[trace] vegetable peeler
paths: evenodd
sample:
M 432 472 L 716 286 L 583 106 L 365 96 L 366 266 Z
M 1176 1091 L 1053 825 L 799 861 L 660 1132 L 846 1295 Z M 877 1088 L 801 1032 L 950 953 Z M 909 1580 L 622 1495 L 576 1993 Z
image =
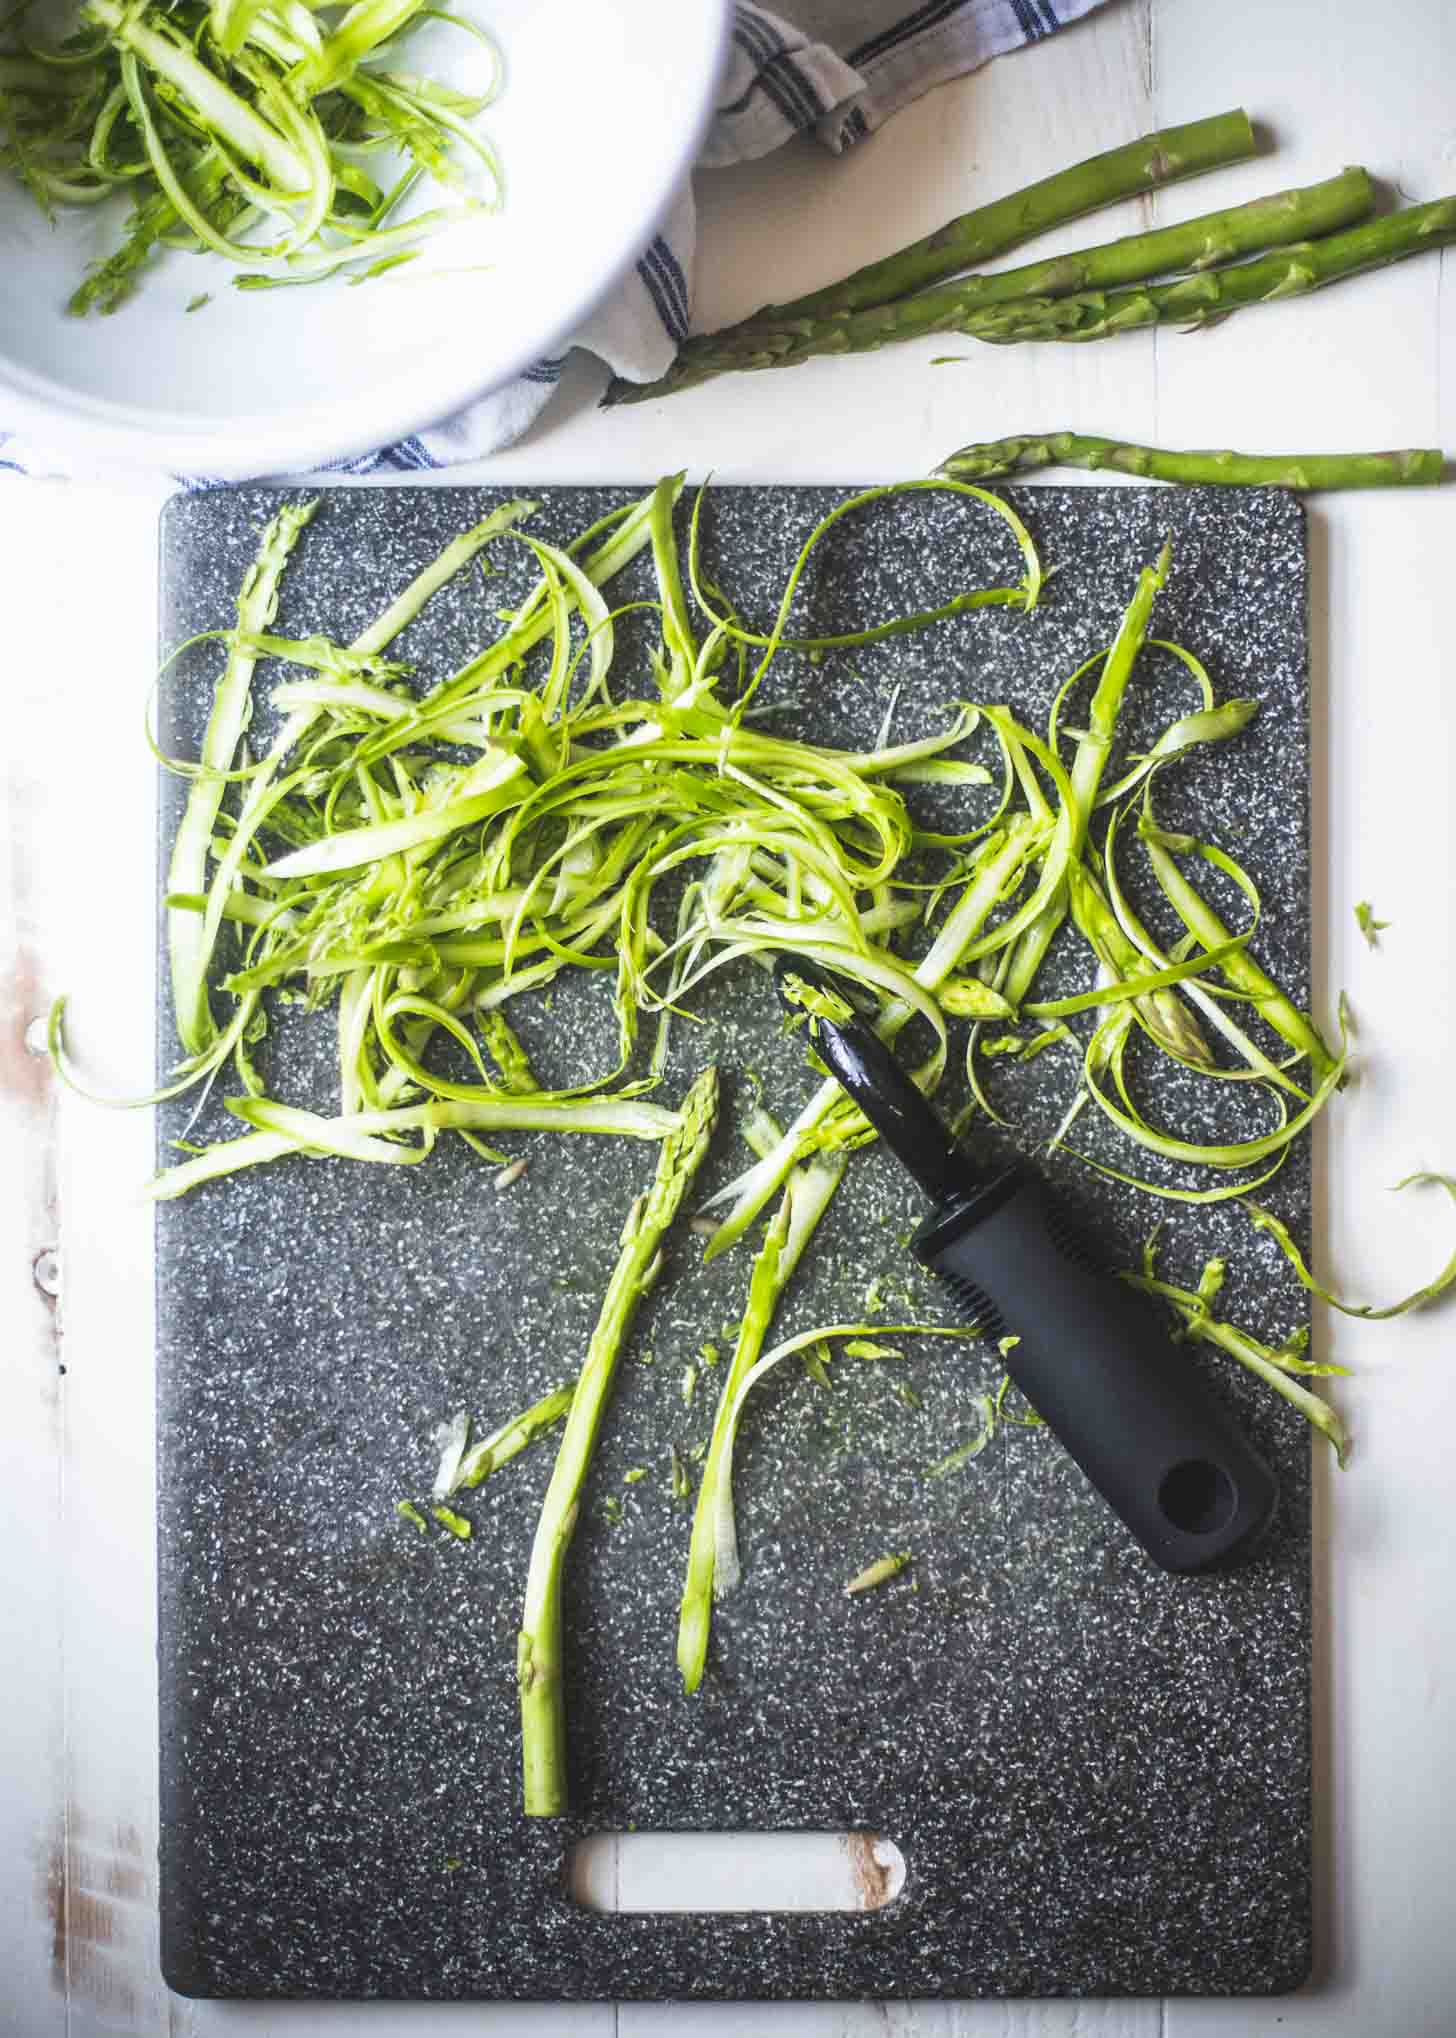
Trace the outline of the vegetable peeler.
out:
M 984 1333 L 1000 1341 L 1009 1375 L 1149 1556 L 1172 1572 L 1200 1572 L 1248 1554 L 1270 1526 L 1279 1496 L 1275 1477 L 1171 1339 L 1149 1302 L 1116 1278 L 1049 1183 L 1020 1163 L 984 1172 L 964 1153 L 885 1043 L 851 1005 L 844 980 L 802 959 L 781 955 L 775 964 L 780 993 L 791 1009 L 806 1016 L 809 1038 L 820 1059 L 935 1206 L 911 1240 L 911 1250 L 951 1291 Z

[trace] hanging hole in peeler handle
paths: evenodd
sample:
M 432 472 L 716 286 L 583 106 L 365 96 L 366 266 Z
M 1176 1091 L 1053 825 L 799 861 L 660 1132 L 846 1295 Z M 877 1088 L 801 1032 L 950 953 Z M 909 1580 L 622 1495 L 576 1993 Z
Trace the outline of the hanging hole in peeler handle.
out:
M 1206 1459 L 1187 1459 L 1173 1466 L 1163 1478 L 1158 1490 L 1158 1504 L 1163 1514 L 1172 1526 L 1186 1533 L 1198 1535 L 1213 1534 L 1225 1527 L 1232 1518 L 1237 1504 L 1237 1495 L 1232 1482 L 1220 1466 Z

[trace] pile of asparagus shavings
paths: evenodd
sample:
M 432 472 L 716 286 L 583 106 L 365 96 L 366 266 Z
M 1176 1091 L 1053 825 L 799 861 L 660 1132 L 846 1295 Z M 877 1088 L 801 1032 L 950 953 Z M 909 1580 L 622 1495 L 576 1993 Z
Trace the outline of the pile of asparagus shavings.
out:
M 941 734 L 878 756 L 792 741 L 759 729 L 747 708 L 787 635 L 789 593 L 760 656 L 726 614 L 698 641 L 689 616 L 671 518 L 682 477 L 672 477 L 562 550 L 517 529 L 534 505 L 510 501 L 452 543 L 349 645 L 274 633 L 279 586 L 316 505 L 290 505 L 270 523 L 217 652 L 223 661 L 200 763 L 183 766 L 191 785 L 168 876 L 171 981 L 185 1055 L 163 1097 L 234 1070 L 242 1135 L 192 1152 L 151 1186 L 158 1198 L 300 1151 L 387 1165 L 418 1164 L 446 1132 L 480 1143 L 512 1131 L 559 1130 L 661 1139 L 677 1115 L 647 1094 L 660 1076 L 667 1018 L 726 960 L 787 946 L 835 963 L 933 1026 L 943 1066 L 947 1028 L 939 1007 L 881 936 L 919 914 L 924 894 L 896 887 L 918 837 L 892 772 L 961 743 L 974 723 L 957 710 Z M 435 593 L 494 540 L 527 546 L 541 577 L 504 629 L 459 672 L 420 695 L 385 654 Z M 501 1012 L 511 999 L 545 990 L 564 971 L 602 976 L 619 1037 L 615 1066 L 559 1089 L 539 1086 Z M 272 992 L 336 1010 L 340 1108 L 335 1116 L 269 1095 L 252 1050 Z M 615 626 L 601 587 L 642 550 L 652 551 L 662 627 L 655 696 L 615 698 Z M 935 615 L 992 600 L 1021 606 L 1035 599 L 1040 571 L 1025 527 L 986 492 L 947 482 L 915 485 L 1006 523 L 1027 566 L 1022 583 L 958 596 Z M 253 717 L 258 674 L 283 662 L 285 677 L 271 694 L 278 730 L 250 763 L 234 762 Z M 653 897 L 685 865 L 696 869 L 674 927 L 658 931 Z M 792 580 L 797 584 L 815 548 L 851 507 L 842 505 L 808 537 Z M 636 1050 L 646 1020 L 658 1022 L 646 1071 Z M 894 492 L 876 488 L 858 500 L 868 512 Z M 454 1076 L 436 1064 L 445 1049 L 460 1057 Z M 63 1061 L 59 1006 L 51 1036 Z
M 426 240 L 467 216 L 497 209 L 501 176 L 491 147 L 474 124 L 500 89 L 501 63 L 492 38 L 471 17 L 418 0 L 360 0 L 360 4 L 299 7 L 282 0 L 85 1 L 76 31 L 58 44 L 30 36 L 25 4 L 8 16 L 0 58 L 0 165 L 23 183 L 46 213 L 126 195 L 132 210 L 115 250 L 78 283 L 69 310 L 112 312 L 134 291 L 154 257 L 168 248 L 211 253 L 234 265 L 239 288 L 278 287 L 344 274 L 357 283 L 413 260 Z M 452 25 L 475 45 L 481 82 L 472 92 L 402 69 L 401 38 L 425 20 Z M 419 208 L 418 196 L 431 183 L 445 202 Z
M 350 644 L 277 635 L 278 593 L 317 505 L 292 504 L 269 524 L 227 631 L 201 761 L 182 765 L 190 788 L 168 880 L 171 973 L 185 1057 L 162 1097 L 232 1078 L 240 1136 L 196 1148 L 151 1185 L 160 1198 L 287 1156 L 416 1165 L 452 1133 L 501 1166 L 487 1140 L 521 1131 L 611 1134 L 657 1143 L 656 1172 L 630 1213 L 579 1379 L 473 1444 L 462 1416 L 446 1426 L 430 1512 L 403 1501 L 404 1520 L 469 1534 L 450 1502 L 557 1422 L 565 1422 L 530 1564 L 518 1645 L 527 1806 L 538 1814 L 562 1807 L 561 1577 L 634 1309 L 659 1276 L 670 1227 L 692 1235 L 687 1200 L 716 1116 L 717 1074 L 706 1069 L 676 1109 L 657 1101 L 672 1014 L 702 1009 L 704 982 L 733 959 L 803 958 L 842 978 L 887 1043 L 917 1022 L 925 1037 L 914 1079 L 933 1095 L 947 1070 L 952 1020 L 967 1017 L 966 1074 L 982 1109 L 980 1043 L 1029 1027 L 1077 1039 L 1081 1074 L 1057 1138 L 1066 1151 L 1079 1114 L 1099 1112 L 1128 1145 L 1181 1165 L 1187 1182 L 1147 1182 L 1090 1155 L 1087 1162 L 1162 1197 L 1245 1203 L 1254 1240 L 1327 1300 L 1282 1224 L 1250 1200 L 1339 1087 L 1348 1061 L 1256 961 L 1258 887 L 1220 846 L 1162 828 L 1154 795 L 1165 771 L 1247 726 L 1250 704 L 1220 701 L 1192 652 L 1163 644 L 1195 691 L 1143 755 L 1111 769 L 1129 688 L 1150 683 L 1151 612 L 1172 564 L 1166 552 L 1141 573 L 1114 641 L 1064 680 L 1039 731 L 994 701 L 956 706 L 939 736 L 860 753 L 780 736 L 756 711 L 756 695 L 780 653 L 861 644 L 990 603 L 1031 608 L 1043 582 L 1032 539 L 1007 505 L 950 479 L 905 484 L 1008 531 L 1025 568 L 1020 584 L 969 590 L 938 607 L 820 639 L 792 635 L 791 606 L 818 547 L 846 516 L 891 514 L 897 489 L 870 489 L 829 513 L 806 538 L 769 630 L 750 631 L 703 569 L 696 502 L 685 577 L 673 523 L 683 478 L 674 475 L 559 548 L 522 529 L 534 505 L 510 501 L 455 540 Z M 899 1336 L 976 1337 L 975 1329 L 883 1322 L 883 1297 L 865 1298 L 871 1317 L 769 1340 L 788 1285 L 871 1128 L 830 1080 L 781 1124 L 753 1082 L 742 1129 L 754 1161 L 709 1202 L 727 1205 L 706 1254 L 757 1234 L 729 1355 L 692 1378 L 717 1402 L 710 1438 L 667 1462 L 671 1495 L 686 1499 L 699 1461 L 676 1651 L 687 1690 L 703 1678 L 714 1602 L 740 1578 L 732 1460 L 745 1403 L 769 1370 L 803 1352 L 889 1355 Z M 539 577 L 462 669 L 422 691 L 389 653 L 432 596 L 493 545 L 525 548 Z M 1169 1303 L 1186 1335 L 1213 1344 L 1288 1400 L 1344 1454 L 1339 1420 L 1311 1390 L 1299 1340 L 1273 1347 L 1215 1315 L 1219 1263 L 1191 1290 L 1160 1276 L 1150 1258 L 1128 1277 Z M 618 1036 L 614 1066 L 557 1088 L 542 1086 L 506 1014 L 551 994 L 564 972 L 596 985 Z M 1205 1082 L 1242 1084 L 1273 1119 L 1250 1137 L 1214 1145 L 1160 1127 L 1135 1092 L 1132 1040 Z M 273 1098 L 253 1052 L 272 998 L 335 1012 L 338 1110 Z M 952 836 L 919 826 L 895 780 L 976 741 L 997 767 L 965 782 L 968 827 Z M 655 581 L 646 656 L 620 657 L 607 588 L 623 565 L 645 553 Z M 1125 865 L 1140 856 L 1180 937 L 1161 948 L 1130 902 Z M 1081 946 L 1085 990 L 1039 998 L 1043 964 L 1057 936 Z M 1195 880 L 1207 869 L 1248 909 L 1230 927 Z M 1389 1313 L 1433 1300 L 1456 1282 L 1456 1261 Z M 982 1409 L 987 1438 L 1008 1421 L 1006 1379 Z M 49 1026 L 56 1064 L 71 1082 L 59 1004 Z M 270 741 L 257 692 L 277 671 Z

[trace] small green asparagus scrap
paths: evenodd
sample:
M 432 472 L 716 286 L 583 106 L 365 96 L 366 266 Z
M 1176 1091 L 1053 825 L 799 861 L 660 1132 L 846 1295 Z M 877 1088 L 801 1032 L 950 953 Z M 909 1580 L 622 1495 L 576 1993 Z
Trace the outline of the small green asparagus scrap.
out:
M 786 1030 L 792 1030 L 818 1017 L 831 1023 L 846 1024 L 854 1018 L 854 1009 L 847 999 L 826 984 L 808 980 L 792 972 L 785 972 L 780 981 L 780 992 L 784 1002 L 796 1008 L 785 1022 Z
M 646 1469 L 642 1467 L 633 1467 L 623 1474 L 623 1483 L 629 1485 L 637 1483 L 646 1477 Z
M 1019 1058 L 1023 1066 L 1037 1058 L 1050 1047 L 1064 1042 L 1075 1048 L 1080 1046 L 1076 1036 L 1065 1024 L 1059 1023 L 1043 1030 L 1024 1043 Z
M 428 1534 L 428 1522 L 416 1504 L 407 1499 L 396 1502 L 396 1513 L 412 1524 L 423 1534 Z
M 619 1357 L 637 1307 L 660 1269 L 663 1240 L 705 1155 L 717 1120 L 718 1072 L 710 1066 L 690 1088 L 674 1128 L 662 1141 L 653 1183 L 631 1210 L 569 1413 L 534 1540 L 526 1586 L 517 1661 L 521 1710 L 524 1811 L 530 1816 L 556 1816 L 565 1810 L 565 1710 L 561 1682 L 562 1575 L 580 1506 L 581 1495 Z
M 675 1445 L 670 1445 L 669 1450 L 669 1489 L 671 1497 L 675 1500 L 689 1498 L 691 1493 L 691 1481 L 685 1464 Z
M 961 480 L 983 482 L 1055 466 L 1119 472 L 1183 485 L 1276 486 L 1302 492 L 1392 486 L 1431 485 L 1443 479 L 1444 455 L 1439 448 L 1327 454 L 1254 455 L 1228 450 L 1173 451 L 1065 431 L 1044 434 L 1013 436 L 963 447 L 943 461 L 936 471 Z
M 473 1533 L 471 1523 L 452 1509 L 441 1505 L 434 1505 L 430 1510 L 433 1517 L 453 1536 L 460 1540 L 468 1540 Z
M 1031 1428 L 1045 1427 L 1045 1420 L 1028 1402 L 1023 1412 L 1006 1409 L 1007 1398 L 1013 1387 L 1011 1375 L 1005 1372 L 992 1400 L 996 1423 Z
M 681 1397 L 685 1407 L 690 1407 L 695 1399 L 698 1377 L 698 1369 L 690 1363 L 684 1367 L 681 1377 L 680 1388 Z
M 858 1573 L 845 1587 L 846 1595 L 854 1595 L 873 1589 L 900 1574 L 912 1562 L 912 1553 L 907 1550 L 887 1554 Z
M 829 1350 L 825 1343 L 821 1342 L 809 1347 L 801 1356 L 801 1363 L 806 1374 L 821 1388 L 832 1391 L 832 1381 L 828 1370 Z
M 451 1492 L 478 1487 L 484 1479 L 523 1451 L 568 1414 L 577 1385 L 572 1382 L 550 1392 L 530 1407 L 470 1446 L 461 1457 Z
M 992 1440 L 998 1425 L 997 1411 L 991 1395 L 981 1394 L 972 1397 L 972 1404 L 980 1416 L 981 1426 L 975 1435 L 928 1468 L 930 1477 L 942 1478 L 959 1469 L 980 1454 Z
M 979 1020 L 994 1019 L 1012 1020 L 1015 1015 L 1014 1008 L 993 988 L 972 977 L 948 977 L 936 990 L 937 999 L 944 1011 L 952 1016 L 967 1017 Z
M 502 1011 L 497 1008 L 481 1015 L 480 1030 L 487 1049 L 500 1072 L 504 1088 L 511 1094 L 528 1095 L 539 1090 L 540 1086 L 531 1068 L 525 1049 Z
M 1379 934 L 1389 928 L 1392 923 L 1377 919 L 1371 905 L 1367 900 L 1356 903 L 1354 911 L 1361 932 L 1370 948 L 1375 949 L 1379 947 Z

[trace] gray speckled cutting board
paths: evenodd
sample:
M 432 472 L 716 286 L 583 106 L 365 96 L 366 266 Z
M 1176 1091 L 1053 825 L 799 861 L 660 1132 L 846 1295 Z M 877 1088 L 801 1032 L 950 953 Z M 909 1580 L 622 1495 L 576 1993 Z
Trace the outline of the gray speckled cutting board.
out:
M 530 1171 L 508 1192 L 459 1140 L 413 1170 L 291 1158 L 158 1210 L 163 1965 L 175 1989 L 214 1996 L 696 1998 L 1274 1992 L 1298 1984 L 1310 1964 L 1309 1447 L 1299 1418 L 1231 1364 L 1195 1349 L 1283 1479 L 1278 1531 L 1258 1561 L 1231 1575 L 1178 1579 L 1154 1569 L 1045 1434 L 1011 1429 L 959 1476 L 928 1480 L 925 1468 L 972 1428 L 971 1396 L 999 1378 L 994 1351 L 922 1341 L 902 1363 L 837 1362 L 831 1392 L 784 1366 L 750 1406 L 738 1460 L 744 1586 L 719 1612 L 704 1689 L 685 1699 L 672 1660 L 689 1506 L 669 1496 L 665 1457 L 707 1436 L 716 1376 L 684 1407 L 682 1368 L 741 1311 L 746 1250 L 702 1268 L 699 1241 L 683 1230 L 627 1353 L 570 1564 L 567 1612 L 572 1821 L 527 1823 L 518 1811 L 514 1637 L 527 1553 L 552 1448 L 534 1448 L 469 1498 L 473 1542 L 418 1537 L 393 1502 L 429 1487 L 432 1424 L 463 1404 L 490 1427 L 577 1368 L 624 1213 L 653 1160 L 636 1141 L 520 1140 Z M 1262 712 L 1238 741 L 1164 778 L 1167 824 L 1201 822 L 1254 871 L 1264 892 L 1263 948 L 1298 996 L 1308 993 L 1306 566 L 1302 509 L 1282 494 L 1029 488 L 1012 493 L 1056 573 L 1035 616 L 992 610 L 816 665 L 785 656 L 773 682 L 796 730 L 867 744 L 897 683 L 896 738 L 928 729 L 949 698 L 1001 699 L 1039 727 L 1060 679 L 1111 636 L 1138 569 L 1171 533 L 1176 563 L 1155 622 L 1204 657 L 1220 696 L 1253 695 Z M 866 1914 L 598 1915 L 576 1907 L 562 1875 L 567 1845 L 585 1831 L 630 1828 L 879 1830 L 909 1862 L 903 1895 Z M 438 549 L 506 490 L 330 491 L 287 576 L 278 628 L 350 638 Z M 1017 572 L 1013 546 L 988 516 L 925 496 L 841 525 L 804 584 L 801 628 L 838 630 Z M 942 1310 L 899 1242 L 917 1214 L 914 1192 L 882 1153 L 860 1153 L 784 1312 L 785 1331 L 856 1315 L 877 1276 L 894 1312 Z M 1060 1159 L 1056 1171 L 1126 1255 L 1161 1216 L 1166 1264 L 1185 1278 L 1226 1249 L 1229 1314 L 1274 1336 L 1301 1320 L 1301 1302 L 1235 1213 L 1154 1202 Z M 734 1122 L 751 1067 L 785 1118 L 812 1083 L 761 976 L 717 978 L 704 1025 L 677 1027 L 667 1095 L 711 1054 L 723 1067 L 727 1102 L 707 1181 L 726 1181 L 746 1160 Z M 163 648 L 231 619 L 235 592 L 278 491 L 250 488 L 173 501 L 164 515 Z M 766 619 L 801 538 L 838 490 L 721 489 L 704 517 L 705 560 L 752 620 Z M 524 547 L 497 545 L 498 579 L 466 574 L 409 630 L 400 648 L 431 679 L 457 666 L 530 578 Z M 547 1080 L 612 1064 L 605 991 L 598 981 L 513 1013 Z M 333 1110 L 332 1019 L 284 1006 L 265 1050 L 276 1092 Z M 987 1076 L 1027 1143 L 1051 1130 L 1076 1079 L 1066 1048 Z M 195 755 L 217 650 L 199 646 L 171 669 L 162 701 L 168 747 Z M 1170 660 L 1149 653 L 1129 715 L 1134 742 L 1192 703 Z M 1211 1128 L 1256 1107 L 1245 1085 L 1223 1086 L 1215 1110 L 1156 1070 L 1154 1112 Z M 547 488 L 535 528 L 561 542 L 629 492 Z M 844 1581 L 889 1548 L 914 1550 L 913 1571 L 853 1602 Z M 1302 1152 L 1265 1194 L 1302 1236 L 1310 1191 Z M 952 826 L 983 806 L 964 791 L 925 796 Z M 236 1129 L 212 1099 L 191 1137 Z M 649 589 L 645 560 L 618 584 L 618 599 Z M 164 1141 L 187 1124 L 187 1101 L 162 1112 Z M 185 789 L 166 780 L 166 839 Z

